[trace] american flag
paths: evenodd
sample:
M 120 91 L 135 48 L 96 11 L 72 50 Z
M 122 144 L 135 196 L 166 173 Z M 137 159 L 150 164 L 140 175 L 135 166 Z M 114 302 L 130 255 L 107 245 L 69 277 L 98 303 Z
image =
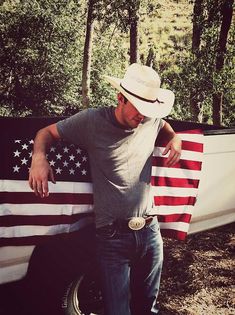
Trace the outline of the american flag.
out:
M 1 160 L 0 199 L 0 246 L 17 246 L 34 245 L 45 241 L 59 234 L 74 232 L 93 220 L 93 209 L 92 186 L 88 157 L 85 151 L 76 146 L 63 142 L 56 143 L 50 147 L 47 158 L 54 171 L 57 183 L 55 184 L 50 183 L 50 194 L 48 198 L 41 199 L 33 194 L 28 184 L 28 174 L 31 161 L 33 142 L 33 137 L 23 137 L 18 134 L 11 133 L 8 138 L 6 131 L 1 144 L 2 156 Z M 196 199 L 201 171 L 203 152 L 203 134 L 201 130 L 192 130 L 179 133 L 183 141 L 183 148 L 181 160 L 173 167 L 165 167 L 166 157 L 161 154 L 166 143 L 160 139 L 156 145 L 153 158 L 152 179 L 155 206 L 152 214 L 158 216 L 162 235 L 185 240 Z

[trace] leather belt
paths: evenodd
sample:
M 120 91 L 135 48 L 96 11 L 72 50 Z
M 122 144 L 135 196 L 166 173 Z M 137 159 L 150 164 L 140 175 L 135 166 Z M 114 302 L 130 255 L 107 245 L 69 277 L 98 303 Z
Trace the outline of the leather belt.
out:
M 150 217 L 133 217 L 126 219 L 119 219 L 112 223 L 112 224 L 97 228 L 97 232 L 104 232 L 112 229 L 116 229 L 122 231 L 137 231 L 143 229 L 143 228 L 151 223 L 154 217 L 152 216 L 148 216 Z

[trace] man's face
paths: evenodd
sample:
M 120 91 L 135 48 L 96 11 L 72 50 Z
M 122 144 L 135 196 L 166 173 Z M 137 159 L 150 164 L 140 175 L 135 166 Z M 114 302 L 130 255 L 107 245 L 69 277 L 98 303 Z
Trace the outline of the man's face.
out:
M 145 116 L 140 113 L 139 112 L 132 104 L 132 103 L 127 100 L 126 103 L 123 96 L 123 95 L 120 94 L 118 97 L 119 105 L 120 109 L 118 117 L 117 117 L 120 123 L 125 126 L 133 129 L 134 128 L 138 127 L 138 125 L 142 122 L 145 117 Z

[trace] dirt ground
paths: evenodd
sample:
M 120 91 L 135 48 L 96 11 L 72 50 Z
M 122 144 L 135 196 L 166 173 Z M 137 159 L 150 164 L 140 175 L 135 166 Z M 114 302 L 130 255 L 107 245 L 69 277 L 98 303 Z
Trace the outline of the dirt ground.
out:
M 189 235 L 186 241 L 182 241 L 172 240 L 164 238 L 165 250 L 165 260 L 159 297 L 159 301 L 162 311 L 162 315 L 235 315 L 235 223 L 193 235 Z

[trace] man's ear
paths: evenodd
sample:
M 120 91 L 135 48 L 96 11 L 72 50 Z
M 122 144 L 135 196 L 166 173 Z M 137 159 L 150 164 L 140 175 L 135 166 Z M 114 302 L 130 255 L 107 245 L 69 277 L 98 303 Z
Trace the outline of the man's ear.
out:
M 123 103 L 124 99 L 124 98 L 121 92 L 120 91 L 117 95 L 118 104 Z

